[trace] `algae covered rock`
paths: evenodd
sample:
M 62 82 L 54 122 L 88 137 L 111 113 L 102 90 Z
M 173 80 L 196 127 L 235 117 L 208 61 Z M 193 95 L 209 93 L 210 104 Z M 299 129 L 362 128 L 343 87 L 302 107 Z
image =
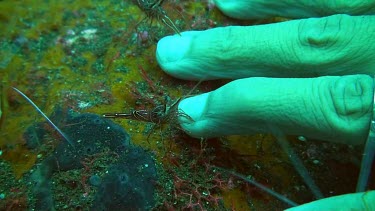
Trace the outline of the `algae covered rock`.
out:
M 150 154 L 140 147 L 132 145 L 128 133 L 120 126 L 111 121 L 95 114 L 82 114 L 68 113 L 65 117 L 58 111 L 50 118 L 59 125 L 65 125 L 61 129 L 72 141 L 72 145 L 64 140 L 60 141 L 49 155 L 39 163 L 37 167 L 31 174 L 29 179 L 32 186 L 32 196 L 31 201 L 35 201 L 33 207 L 37 210 L 54 210 L 56 205 L 53 189 L 52 178 L 57 174 L 73 170 L 80 170 L 81 175 L 77 175 L 74 182 L 82 184 L 75 191 L 80 195 L 85 191 L 90 182 L 87 180 L 93 175 L 99 175 L 99 183 L 88 188 L 95 191 L 89 191 L 93 200 L 85 204 L 92 210 L 111 210 L 128 209 L 147 210 L 151 208 L 154 204 L 153 196 L 154 192 L 154 185 L 157 178 L 156 170 L 154 162 Z M 43 149 L 43 146 L 47 144 L 46 137 L 54 131 L 48 131 L 48 128 L 43 127 L 43 123 L 35 123 L 35 125 L 27 129 L 24 135 L 27 146 L 36 151 Z M 95 160 L 99 160 L 97 166 L 95 166 Z
M 140 147 L 134 147 L 126 153 L 121 158 L 117 164 L 112 165 L 109 169 L 108 174 L 105 178 L 97 193 L 92 210 L 98 211 L 111 210 L 148 210 L 152 208 L 154 204 L 153 196 L 154 192 L 154 185 L 156 182 L 156 170 L 153 159 Z

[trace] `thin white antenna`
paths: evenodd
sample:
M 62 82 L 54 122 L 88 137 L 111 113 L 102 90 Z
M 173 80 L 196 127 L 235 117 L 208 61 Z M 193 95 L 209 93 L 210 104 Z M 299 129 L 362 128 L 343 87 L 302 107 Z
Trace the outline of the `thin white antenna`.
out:
M 22 92 L 16 88 L 14 87 L 12 87 L 12 88 L 27 100 L 42 116 L 48 121 L 50 125 L 52 125 L 55 130 L 57 130 L 57 131 L 70 145 L 74 147 L 73 143 L 68 136 L 55 125 L 41 110 L 35 103 Z

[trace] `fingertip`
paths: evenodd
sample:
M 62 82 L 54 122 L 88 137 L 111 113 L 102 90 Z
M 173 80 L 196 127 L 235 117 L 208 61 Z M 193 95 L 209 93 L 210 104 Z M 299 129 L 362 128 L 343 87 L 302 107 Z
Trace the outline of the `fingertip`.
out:
M 166 65 L 177 62 L 183 58 L 190 47 L 190 36 L 187 36 L 185 32 L 183 36 L 176 35 L 170 36 L 168 36 L 163 38 L 158 42 L 156 52 L 157 61 L 158 61 L 160 65 Z
M 179 78 L 183 78 L 180 73 L 181 73 L 180 66 L 190 49 L 192 41 L 192 32 L 184 32 L 179 35 L 168 36 L 163 38 L 158 42 L 156 52 L 156 57 L 157 61 L 162 69 L 167 73 L 171 75 Z
M 202 132 L 205 128 L 205 124 L 204 115 L 209 93 L 199 95 L 195 96 L 184 99 L 179 103 L 178 108 L 179 112 L 183 114 L 179 117 L 179 121 L 181 126 L 186 133 L 194 137 L 204 137 L 207 135 Z

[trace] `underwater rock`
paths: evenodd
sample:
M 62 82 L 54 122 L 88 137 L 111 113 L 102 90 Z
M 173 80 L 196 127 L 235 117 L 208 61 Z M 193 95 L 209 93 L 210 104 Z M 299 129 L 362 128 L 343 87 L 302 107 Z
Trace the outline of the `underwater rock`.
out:
M 119 154 L 123 153 L 129 146 L 130 142 L 130 137 L 123 128 L 111 121 L 95 114 L 82 114 L 68 118 L 65 123 L 63 130 L 68 137 L 73 141 L 73 147 L 65 140 L 59 145 L 57 147 L 54 153 L 54 157 L 58 162 L 58 167 L 60 171 L 64 171 L 73 169 L 83 167 L 81 163 L 82 159 L 88 156 L 103 152 L 108 148 L 113 152 Z
M 115 183 L 120 193 L 137 200 L 131 200 L 130 207 L 140 207 L 145 208 L 152 204 L 147 201 L 148 196 L 152 202 L 153 188 L 153 184 L 148 181 L 156 178 L 154 163 L 151 157 L 141 148 L 130 145 L 130 137 L 124 129 L 110 120 L 101 117 L 95 114 L 80 114 L 68 113 L 63 122 L 65 126 L 60 129 L 71 139 L 73 145 L 62 139 L 53 152 L 42 161 L 30 176 L 30 181 L 33 186 L 32 194 L 35 199 L 35 210 L 54 210 L 53 198 L 50 181 L 53 173 L 75 169 L 84 168 L 82 161 L 86 158 L 110 151 L 111 153 L 119 155 L 119 163 L 110 167 L 109 174 L 103 180 L 100 185 L 100 190 L 96 198 L 103 200 L 103 204 L 97 207 L 114 207 L 118 206 L 119 201 L 113 200 L 113 202 L 117 204 L 111 205 L 104 195 L 100 195 L 100 191 L 106 192 L 106 195 L 110 195 L 108 186 L 112 186 Z M 27 139 L 27 146 L 36 150 L 40 145 L 44 143 L 43 138 L 48 131 L 42 130 L 41 123 L 36 123 L 33 129 L 29 128 L 24 135 Z M 144 170 L 136 168 L 132 165 L 142 164 L 148 163 L 149 169 Z M 63 120 L 57 111 L 54 115 L 62 120 L 56 121 L 56 117 L 51 117 L 55 122 L 60 122 Z M 132 180 L 132 184 L 123 181 L 127 177 Z M 123 204 L 128 201 L 118 196 L 115 197 L 121 198 Z M 139 205 L 134 204 L 139 202 Z M 118 179 L 119 177 L 124 179 Z
M 154 185 L 157 179 L 157 174 L 153 159 L 141 147 L 134 147 L 123 155 L 117 164 L 112 165 L 109 169 L 108 175 L 104 178 L 102 183 L 95 198 L 94 204 L 91 210 L 94 211 L 117 210 L 150 210 L 154 205 L 153 195 L 154 193 Z
M 25 144 L 28 149 L 35 149 L 43 144 L 43 138 L 46 133 L 45 129 L 43 127 L 43 123 L 40 123 L 36 124 L 27 128 L 25 134 L 24 132 L 23 137 L 26 142 Z

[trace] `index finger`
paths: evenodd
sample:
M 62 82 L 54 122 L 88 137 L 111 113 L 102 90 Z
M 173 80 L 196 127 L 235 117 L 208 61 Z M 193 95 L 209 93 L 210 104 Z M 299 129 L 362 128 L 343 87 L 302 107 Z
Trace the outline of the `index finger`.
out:
M 345 14 L 356 15 L 375 14 L 375 1 L 371 0 L 317 0 L 313 1 L 309 0 L 234 0 L 215 0 L 214 2 L 221 11 L 230 17 L 242 19 L 254 19 L 277 16 L 296 18 L 316 17 L 325 16 L 336 14 Z
M 265 25 L 243 27 L 237 26 L 216 28 L 204 31 L 197 31 L 185 32 L 180 35 L 166 37 L 160 40 L 157 46 L 156 57 L 161 68 L 169 74 L 179 78 L 191 80 L 229 78 L 235 79 L 255 76 L 270 77 L 313 77 L 326 75 L 367 74 L 375 74 L 375 16 L 350 16 L 341 14 L 322 18 L 312 18 Z

